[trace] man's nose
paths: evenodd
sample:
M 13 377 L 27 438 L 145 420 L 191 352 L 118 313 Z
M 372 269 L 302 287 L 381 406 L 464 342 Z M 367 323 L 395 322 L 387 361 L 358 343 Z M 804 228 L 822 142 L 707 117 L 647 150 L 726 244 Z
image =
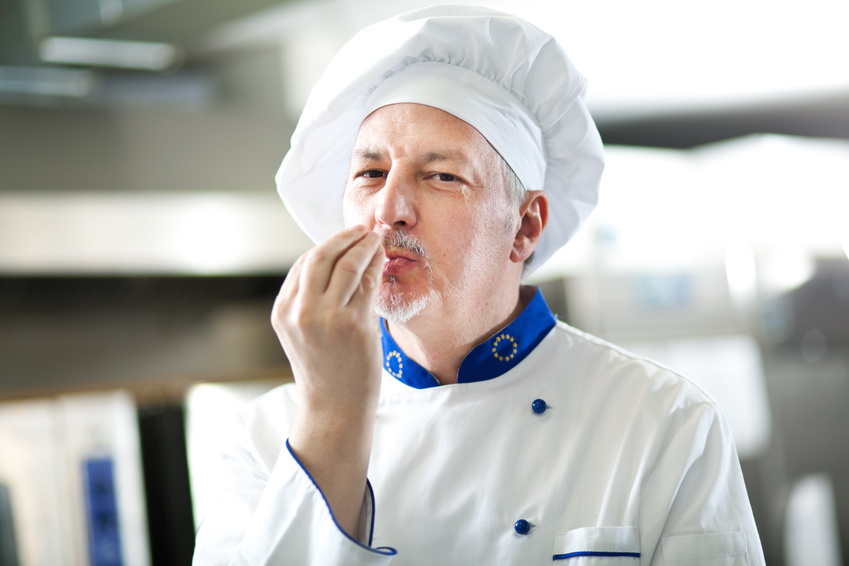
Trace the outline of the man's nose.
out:
M 390 171 L 387 176 L 385 184 L 378 194 L 379 201 L 375 211 L 375 219 L 378 223 L 391 229 L 403 228 L 408 229 L 412 228 L 416 223 L 415 193 L 416 189 L 414 182 L 406 177 L 400 172 Z

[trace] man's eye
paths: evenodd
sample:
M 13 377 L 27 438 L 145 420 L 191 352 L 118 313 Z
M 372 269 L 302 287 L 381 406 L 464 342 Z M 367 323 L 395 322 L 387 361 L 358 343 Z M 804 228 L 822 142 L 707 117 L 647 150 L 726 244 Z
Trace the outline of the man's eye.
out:
M 452 182 L 456 180 L 456 176 L 450 174 L 442 173 L 438 173 L 433 176 L 436 180 L 444 182 Z
M 375 179 L 380 178 L 384 176 L 384 172 L 377 170 L 368 170 L 360 173 L 358 176 L 371 179 Z

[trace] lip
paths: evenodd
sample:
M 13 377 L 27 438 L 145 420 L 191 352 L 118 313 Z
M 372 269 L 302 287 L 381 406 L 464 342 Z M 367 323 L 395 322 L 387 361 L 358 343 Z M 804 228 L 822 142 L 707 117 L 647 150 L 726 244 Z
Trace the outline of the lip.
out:
M 386 251 L 386 260 L 383 267 L 383 276 L 399 276 L 414 268 L 418 263 L 420 259 L 417 255 L 400 250 L 390 249 Z
M 396 258 L 388 260 L 384 265 L 383 270 L 383 276 L 398 276 L 405 273 L 414 267 L 415 262 L 405 258 Z

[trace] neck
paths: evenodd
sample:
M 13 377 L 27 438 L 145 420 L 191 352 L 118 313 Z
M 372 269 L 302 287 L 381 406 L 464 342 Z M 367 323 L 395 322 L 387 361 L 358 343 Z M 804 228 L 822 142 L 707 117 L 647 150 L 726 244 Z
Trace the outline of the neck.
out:
M 404 352 L 434 376 L 440 384 L 456 383 L 460 366 L 466 356 L 474 347 L 483 342 L 518 316 L 533 297 L 535 290 L 530 287 L 517 287 L 506 290 L 499 295 L 489 297 L 480 303 L 460 305 L 438 305 L 404 324 L 386 323 L 391 335 Z

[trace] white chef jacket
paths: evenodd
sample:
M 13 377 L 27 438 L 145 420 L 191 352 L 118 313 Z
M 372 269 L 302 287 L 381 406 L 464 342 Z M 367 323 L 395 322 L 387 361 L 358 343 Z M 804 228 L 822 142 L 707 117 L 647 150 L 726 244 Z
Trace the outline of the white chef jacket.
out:
M 384 328 L 383 340 L 385 363 L 359 541 L 341 531 L 318 487 L 290 451 L 286 442 L 298 403 L 295 385 L 280 386 L 240 411 L 234 437 L 225 445 L 220 486 L 198 531 L 195 566 L 218 564 L 258 565 L 542 565 L 763 565 L 764 559 L 729 427 L 714 401 L 690 381 L 673 372 L 555 320 L 539 292 L 518 318 L 469 354 L 461 366 L 457 384 L 439 386 L 431 375 L 404 354 Z

